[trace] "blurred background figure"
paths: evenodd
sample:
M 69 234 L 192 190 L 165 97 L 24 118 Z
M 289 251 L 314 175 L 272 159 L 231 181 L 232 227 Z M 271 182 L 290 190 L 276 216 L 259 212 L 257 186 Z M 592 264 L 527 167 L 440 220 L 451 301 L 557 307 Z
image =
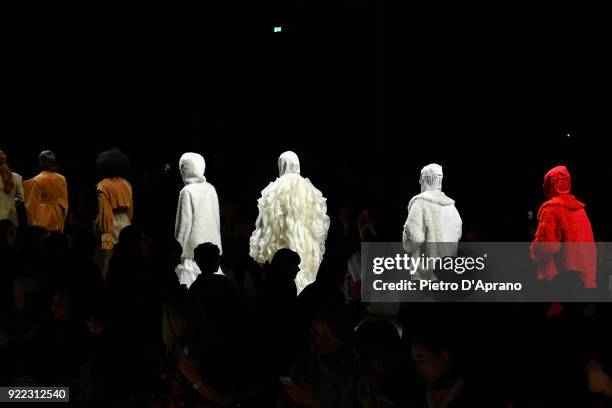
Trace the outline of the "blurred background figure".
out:
M 609 335 L 599 336 L 596 346 L 592 347 L 592 352 L 586 365 L 587 383 L 590 392 L 594 394 L 596 399 L 592 406 L 596 408 L 612 408 L 612 348 Z
M 444 407 L 448 408 L 489 407 L 497 406 L 483 399 L 481 392 L 474 387 L 465 376 L 463 362 L 460 357 L 457 341 L 450 340 L 448 332 L 424 330 L 419 334 L 414 336 L 411 342 L 411 355 L 416 371 L 424 384 L 424 394 L 420 404 L 424 407 Z
M 24 196 L 22 177 L 18 174 L 11 171 L 7 161 L 7 155 L 0 148 L 0 221 L 6 219 L 10 220 L 15 227 L 19 227 L 19 222 L 17 208 L 18 205 L 23 204 Z
M 356 382 L 356 368 L 353 356 L 353 345 L 352 328 L 348 314 L 344 308 L 326 308 L 318 313 L 311 327 L 311 343 L 309 348 L 298 355 L 291 367 L 288 379 L 284 380 L 284 392 L 280 395 L 278 407 L 299 407 L 344 408 L 354 407 L 357 403 Z
M 406 406 L 406 388 L 407 378 L 405 374 L 407 370 L 401 366 L 405 363 L 402 358 L 400 337 L 396 328 L 390 323 L 384 320 L 373 320 L 361 324 L 355 332 L 355 354 L 358 366 L 359 377 L 358 382 L 358 396 L 363 408 L 383 407 L 388 408 Z
M 185 379 L 197 392 L 197 397 L 192 396 L 191 404 L 203 400 L 216 406 L 230 406 L 236 397 L 236 384 L 232 379 L 236 374 L 235 367 L 228 363 L 228 356 L 224 345 L 217 340 L 211 329 L 199 302 L 182 287 L 165 300 L 162 312 L 163 339 L 168 353 L 176 360 L 178 369 Z

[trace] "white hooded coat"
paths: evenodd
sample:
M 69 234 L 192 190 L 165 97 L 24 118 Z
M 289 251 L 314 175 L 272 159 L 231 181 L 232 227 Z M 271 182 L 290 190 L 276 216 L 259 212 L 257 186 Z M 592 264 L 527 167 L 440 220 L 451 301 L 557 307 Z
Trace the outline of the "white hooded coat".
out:
M 278 159 L 279 177 L 262 191 L 258 204 L 259 213 L 255 229 L 250 238 L 250 255 L 256 262 L 263 263 L 271 261 L 277 250 L 283 248 L 288 248 L 298 253 L 301 259 L 300 270 L 295 279 L 298 293 L 315 280 L 318 269 L 325 251 L 325 242 L 331 219 L 327 215 L 326 200 L 320 191 L 313 186 L 309 179 L 300 176 L 300 170 L 299 159 L 295 153 L 289 151 L 282 154 Z
M 215 244 L 222 251 L 220 228 L 220 217 L 218 197 L 215 188 L 204 178 L 205 162 L 203 157 L 196 153 L 184 153 L 179 162 L 179 167 L 185 185 L 179 195 L 175 227 L 175 237 L 182 247 L 182 263 L 177 267 L 176 271 L 181 284 L 185 284 L 189 287 L 201 272 L 194 260 L 194 250 L 198 245 L 208 242 Z
M 436 164 L 431 164 L 422 168 L 420 180 L 421 193 L 412 198 L 408 206 L 408 216 L 404 225 L 403 236 L 403 247 L 409 253 L 415 254 L 420 250 L 424 243 L 436 243 L 442 245 L 427 245 L 427 251 L 426 256 L 437 257 L 452 256 L 456 254 L 457 245 L 453 245 L 459 241 L 462 235 L 462 220 L 454 204 L 455 202 L 442 192 L 442 167 Z M 427 279 L 434 278 L 426 273 L 416 274 L 412 277 L 419 279 L 423 278 Z

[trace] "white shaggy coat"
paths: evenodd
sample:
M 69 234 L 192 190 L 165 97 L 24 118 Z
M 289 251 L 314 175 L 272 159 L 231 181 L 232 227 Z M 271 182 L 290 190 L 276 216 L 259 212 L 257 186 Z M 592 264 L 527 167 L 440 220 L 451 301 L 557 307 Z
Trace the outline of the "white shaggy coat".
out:
M 184 153 L 179 162 L 180 171 L 185 185 L 179 195 L 175 226 L 175 237 L 183 248 L 182 263 L 176 269 L 181 284 L 185 284 L 189 287 L 201 272 L 194 260 L 194 250 L 198 245 L 208 242 L 215 244 L 222 251 L 220 227 L 220 217 L 218 196 L 214 186 L 207 182 L 204 176 L 205 168 L 205 161 L 201 155 L 194 153 Z
M 424 168 L 421 173 L 421 179 L 422 193 L 413 197 L 408 206 L 408 216 L 403 228 L 403 246 L 406 251 L 414 256 L 418 256 L 418 252 L 422 250 L 424 243 L 436 243 L 441 245 L 426 245 L 426 256 L 437 257 L 452 256 L 456 254 L 456 244 L 462 236 L 462 220 L 455 206 L 455 202 L 441 191 L 442 181 L 442 167 L 432 164 Z M 420 271 L 421 277 L 418 272 L 412 277 L 418 279 L 429 279 L 434 277 L 426 271 Z

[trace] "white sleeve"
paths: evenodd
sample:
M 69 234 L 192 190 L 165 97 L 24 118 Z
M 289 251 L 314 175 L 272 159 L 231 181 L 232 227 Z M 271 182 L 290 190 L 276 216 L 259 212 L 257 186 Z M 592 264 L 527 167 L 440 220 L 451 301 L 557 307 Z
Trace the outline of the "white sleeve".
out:
M 183 189 L 179 195 L 175 227 L 175 238 L 180 244 L 184 251 L 191 232 L 193 216 L 193 211 L 190 194 L 187 190 Z
M 212 191 L 214 196 L 213 199 L 213 210 L 215 213 L 216 220 L 216 224 L 219 231 L 215 231 L 219 234 L 219 250 L 221 255 L 222 253 L 222 244 L 221 233 L 220 212 L 219 201 L 217 193 L 215 188 L 213 187 Z
M 425 242 L 425 229 L 423 219 L 423 215 L 422 200 L 417 199 L 409 206 L 407 219 L 404 226 L 403 235 L 403 246 L 406 251 L 411 252 L 423 243 Z
M 459 213 L 457 209 L 455 208 L 456 213 L 457 217 L 457 237 L 456 241 L 459 242 L 462 236 L 462 220 Z

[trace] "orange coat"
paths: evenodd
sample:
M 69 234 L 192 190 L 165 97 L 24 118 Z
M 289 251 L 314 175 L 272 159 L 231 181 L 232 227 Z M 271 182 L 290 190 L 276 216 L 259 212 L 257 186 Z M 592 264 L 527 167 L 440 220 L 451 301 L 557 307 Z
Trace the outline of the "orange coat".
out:
M 112 249 L 114 245 L 113 234 L 119 233 L 113 229 L 114 220 L 113 213 L 121 212 L 125 212 L 131 221 L 133 217 L 133 206 L 132 187 L 128 181 L 119 177 L 114 178 L 107 178 L 98 183 L 97 187 L 98 195 L 98 206 L 99 210 L 98 219 L 98 224 L 101 234 L 101 245 L 102 249 Z
M 63 232 L 65 221 L 68 211 L 68 196 L 67 185 L 65 177 L 55 172 L 44 171 L 33 178 L 24 182 L 25 207 L 26 206 L 29 225 L 41 227 L 50 232 Z

